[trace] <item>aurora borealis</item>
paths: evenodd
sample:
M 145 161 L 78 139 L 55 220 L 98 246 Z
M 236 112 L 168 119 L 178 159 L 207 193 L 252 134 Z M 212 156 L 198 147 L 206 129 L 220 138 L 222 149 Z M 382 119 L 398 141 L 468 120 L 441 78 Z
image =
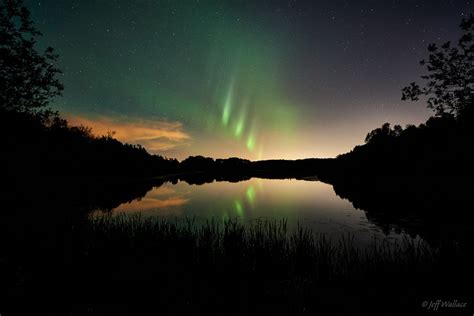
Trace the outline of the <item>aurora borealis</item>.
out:
M 55 100 L 53 105 L 73 123 L 91 126 L 96 133 L 115 131 L 120 140 L 144 145 L 150 152 L 181 159 L 189 155 L 199 155 L 224 158 L 234 156 L 251 159 L 333 157 L 362 142 L 367 132 L 387 121 L 404 125 L 422 123 L 430 113 L 423 105 L 400 101 L 401 88 L 419 77 L 421 69 L 417 63 L 425 56 L 428 43 L 454 39 L 458 33 L 457 27 L 462 17 L 474 10 L 471 1 L 407 1 L 240 1 L 62 0 L 28 1 L 27 5 L 37 26 L 45 34 L 38 45 L 54 47 L 60 56 L 59 67 L 63 70 L 64 96 Z

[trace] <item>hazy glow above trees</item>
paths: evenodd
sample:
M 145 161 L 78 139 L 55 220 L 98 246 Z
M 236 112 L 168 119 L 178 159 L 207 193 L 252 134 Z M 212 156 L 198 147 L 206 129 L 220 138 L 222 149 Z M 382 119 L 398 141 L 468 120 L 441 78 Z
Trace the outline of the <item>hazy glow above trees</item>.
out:
M 178 123 L 189 138 L 166 146 L 143 144 L 153 152 L 182 159 L 189 155 L 220 157 L 238 156 L 251 159 L 330 157 L 351 149 L 354 145 L 362 143 L 367 132 L 387 121 L 404 125 L 408 123 L 419 124 L 431 113 L 421 105 L 403 104 L 400 100 L 400 88 L 419 73 L 417 63 L 426 50 L 426 44 L 437 39 L 449 40 L 457 29 L 460 11 L 467 12 L 464 3 L 458 9 L 443 2 L 422 1 L 419 8 L 413 8 L 409 1 L 394 1 L 393 6 L 366 1 L 343 4 L 328 2 L 296 2 L 289 7 L 287 1 L 241 1 L 204 1 L 192 3 L 185 1 L 61 1 L 45 0 L 40 2 L 25 0 L 38 27 L 45 34 L 39 45 L 53 46 L 60 57 L 58 66 L 64 73 L 65 97 L 57 99 L 53 105 L 63 113 L 93 120 L 106 117 L 112 122 L 121 121 L 120 128 L 126 126 L 124 118 L 132 123 L 140 120 Z M 453 26 L 440 34 L 439 24 Z M 415 25 L 405 25 L 404 21 L 409 18 Z M 440 11 L 445 19 L 439 22 Z

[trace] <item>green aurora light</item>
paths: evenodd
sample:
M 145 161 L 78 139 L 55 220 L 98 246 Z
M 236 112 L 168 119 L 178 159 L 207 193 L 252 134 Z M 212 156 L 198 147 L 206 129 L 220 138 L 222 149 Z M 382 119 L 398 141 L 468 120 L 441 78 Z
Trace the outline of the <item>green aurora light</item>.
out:
M 216 158 L 237 157 L 252 159 L 331 157 L 349 150 L 361 142 L 368 131 L 388 120 L 402 124 L 416 124 L 425 120 L 430 112 L 423 107 L 401 106 L 399 87 L 411 72 L 428 37 L 439 33 L 439 14 L 426 14 L 432 7 L 446 15 L 443 25 L 453 25 L 446 33 L 456 32 L 460 12 L 467 12 L 467 6 L 459 4 L 459 12 L 454 13 L 454 7 L 441 1 L 414 9 L 410 1 L 396 1 L 399 11 L 381 2 L 350 2 L 299 1 L 283 4 L 278 1 L 199 1 L 139 0 L 129 1 L 25 0 L 37 27 L 45 34 L 40 40 L 39 47 L 53 46 L 60 57 L 58 66 L 63 72 L 61 79 L 65 86 L 64 97 L 56 99 L 52 107 L 63 114 L 97 120 L 103 118 L 127 121 L 127 129 L 146 121 L 151 127 L 156 122 L 172 123 L 189 136 L 185 141 L 168 142 L 165 136 L 150 140 L 146 134 L 148 150 L 161 155 L 183 159 L 190 155 L 204 155 Z M 421 27 L 425 32 L 407 32 L 403 15 L 412 9 L 421 20 L 433 19 Z M 407 37 L 419 46 L 407 53 L 406 46 Z M 382 14 L 390 23 L 381 24 L 374 14 Z

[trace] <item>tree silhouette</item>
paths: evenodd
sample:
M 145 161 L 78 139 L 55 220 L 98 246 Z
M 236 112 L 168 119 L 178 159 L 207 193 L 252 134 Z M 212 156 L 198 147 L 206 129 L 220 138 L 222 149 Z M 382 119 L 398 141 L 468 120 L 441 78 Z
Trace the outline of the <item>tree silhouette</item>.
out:
M 0 107 L 6 110 L 30 113 L 41 114 L 43 118 L 47 118 L 56 113 L 46 108 L 52 98 L 61 94 L 63 86 L 56 77 L 61 72 L 53 65 L 58 57 L 50 46 L 42 54 L 34 48 L 38 37 L 42 35 L 33 25 L 28 9 L 23 5 L 21 0 L 0 0 Z
M 420 87 L 417 83 L 413 82 L 402 90 L 402 100 L 408 100 L 418 101 L 420 96 L 427 96 L 427 103 L 429 108 L 434 110 L 437 116 L 442 116 L 448 114 L 458 117 L 472 111 L 472 105 L 474 101 L 474 31 L 474 16 L 471 14 L 468 19 L 463 19 L 460 26 L 464 33 L 458 41 L 457 45 L 453 47 L 449 41 L 439 47 L 435 44 L 428 45 L 429 56 L 427 61 L 425 60 L 420 61 L 421 65 L 426 67 L 428 74 L 420 77 L 426 81 L 424 86 Z
M 381 128 L 377 128 L 368 133 L 365 139 L 366 144 L 367 143 L 381 143 L 387 141 L 388 138 L 400 136 L 403 132 L 403 128 L 399 125 L 395 125 L 393 129 L 390 128 L 390 123 L 387 122 L 383 124 Z

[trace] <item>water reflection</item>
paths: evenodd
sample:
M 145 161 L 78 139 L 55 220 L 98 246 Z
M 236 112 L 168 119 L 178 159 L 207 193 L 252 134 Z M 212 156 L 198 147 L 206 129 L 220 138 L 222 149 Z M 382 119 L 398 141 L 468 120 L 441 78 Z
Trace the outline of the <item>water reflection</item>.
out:
M 152 189 L 143 197 L 134 201 L 121 204 L 112 211 L 116 214 L 121 213 L 135 213 L 139 212 L 146 216 L 180 217 L 192 217 L 199 221 L 212 218 L 220 220 L 231 218 L 239 218 L 245 221 L 250 221 L 258 219 L 271 220 L 287 219 L 290 227 L 295 227 L 299 223 L 312 229 L 316 232 L 326 234 L 330 237 L 338 238 L 345 233 L 350 233 L 354 235 L 361 241 L 371 242 L 374 237 L 380 238 L 402 238 L 403 232 L 384 233 L 374 224 L 369 221 L 364 211 L 354 208 L 352 203 L 337 196 L 332 186 L 319 181 L 285 180 L 253 178 L 249 180 L 234 183 L 221 181 L 208 183 L 201 185 L 191 185 L 182 181 L 175 183 L 165 183 Z
M 132 201 L 121 204 L 119 207 L 113 210 L 127 213 L 146 212 L 154 212 L 160 210 L 159 215 L 179 215 L 179 207 L 189 202 L 189 199 L 181 192 L 177 192 L 173 185 L 164 185 L 160 187 L 155 187 L 148 192 L 145 196 Z
M 462 244 L 473 244 L 474 226 L 472 222 L 472 211 L 474 207 L 474 199 L 471 191 L 474 186 L 472 177 L 467 175 L 463 176 L 449 176 L 445 175 L 433 176 L 373 176 L 335 178 L 330 182 L 338 196 L 351 202 L 355 208 L 363 210 L 367 216 L 368 220 L 378 226 L 386 233 L 397 232 L 404 232 L 414 237 L 419 235 L 425 240 L 433 244 L 440 244 L 446 242 L 456 242 Z

